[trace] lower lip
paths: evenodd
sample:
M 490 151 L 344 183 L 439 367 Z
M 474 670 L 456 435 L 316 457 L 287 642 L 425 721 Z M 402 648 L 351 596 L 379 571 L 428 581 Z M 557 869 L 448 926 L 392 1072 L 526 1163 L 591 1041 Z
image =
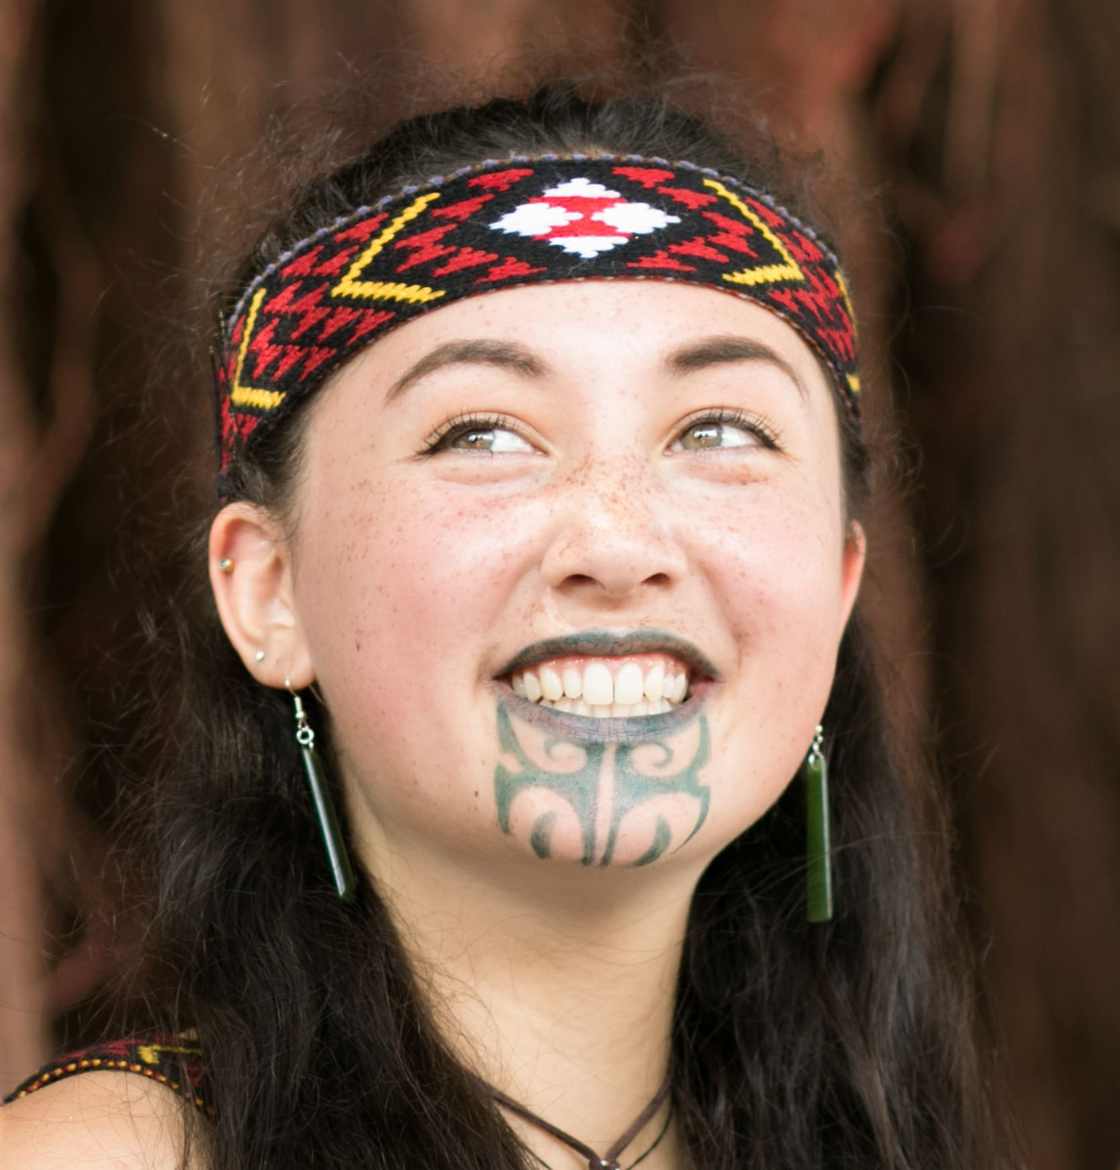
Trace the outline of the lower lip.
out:
M 619 741 L 668 734 L 692 721 L 716 683 L 710 679 L 698 680 L 691 684 L 688 699 L 665 712 L 649 715 L 599 717 L 581 715 L 543 706 L 516 694 L 505 679 L 493 680 L 500 697 L 511 711 L 526 721 L 551 730 L 565 733 L 568 738 L 603 741 Z

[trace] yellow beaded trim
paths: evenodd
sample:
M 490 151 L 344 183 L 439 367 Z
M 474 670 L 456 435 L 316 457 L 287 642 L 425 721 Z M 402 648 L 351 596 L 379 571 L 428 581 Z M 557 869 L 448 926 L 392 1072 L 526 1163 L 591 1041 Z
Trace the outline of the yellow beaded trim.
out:
M 52 1082 L 77 1072 L 94 1069 L 126 1071 L 142 1075 L 166 1085 L 177 1092 L 182 1092 L 181 1082 L 172 1079 L 157 1070 L 123 1059 L 117 1060 L 101 1058 L 82 1058 L 82 1059 L 61 1064 L 47 1070 L 15 1095 L 16 1099 L 22 1098 L 41 1089 Z M 205 1107 L 206 1103 L 202 1097 L 195 1093 L 190 1096 L 196 1106 Z M 155 1046 L 142 1046 L 154 1056 Z M 189 1049 L 169 1049 L 170 1051 L 183 1052 L 194 1051 Z

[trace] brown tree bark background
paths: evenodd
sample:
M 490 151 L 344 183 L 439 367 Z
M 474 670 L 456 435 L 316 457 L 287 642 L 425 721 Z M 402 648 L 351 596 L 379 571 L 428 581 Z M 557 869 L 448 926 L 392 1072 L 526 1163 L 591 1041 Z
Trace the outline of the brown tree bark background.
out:
M 907 457 L 880 486 L 870 527 L 875 549 L 869 596 L 884 656 L 894 674 L 893 717 L 908 736 L 936 745 L 945 763 L 961 845 L 957 856 L 983 965 L 984 994 L 1032 1165 L 1048 1170 L 1116 1170 L 1120 1156 L 1120 677 L 1112 664 L 1120 643 L 1120 236 L 1120 9 L 1113 0 L 422 0 L 339 0 L 315 7 L 290 0 L 0 1 L 0 645 L 0 1084 L 14 1083 L 57 1043 L 77 1041 L 89 1021 L 79 1008 L 128 944 L 100 858 L 137 677 L 138 613 L 174 583 L 173 548 L 210 493 L 210 415 L 197 292 L 239 207 L 268 201 L 267 173 L 244 161 L 289 110 L 327 141 L 341 95 L 360 85 L 370 137 L 406 110 L 499 90 L 516 92 L 545 77 L 609 70 L 646 81 L 655 67 L 710 73 L 823 150 L 850 202 L 838 231 L 859 295 L 872 434 L 901 437 Z

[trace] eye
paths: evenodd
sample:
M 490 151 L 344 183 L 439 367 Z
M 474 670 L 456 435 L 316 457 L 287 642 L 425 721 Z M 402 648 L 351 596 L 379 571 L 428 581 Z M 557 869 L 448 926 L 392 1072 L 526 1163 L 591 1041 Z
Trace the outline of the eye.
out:
M 749 447 L 777 448 L 777 436 L 772 427 L 760 418 L 740 410 L 725 408 L 707 412 L 690 420 L 677 441 L 685 451 L 699 451 Z
M 486 454 L 532 453 L 534 448 L 498 416 L 461 415 L 449 420 L 426 440 L 421 453 L 431 455 L 445 450 L 474 451 Z

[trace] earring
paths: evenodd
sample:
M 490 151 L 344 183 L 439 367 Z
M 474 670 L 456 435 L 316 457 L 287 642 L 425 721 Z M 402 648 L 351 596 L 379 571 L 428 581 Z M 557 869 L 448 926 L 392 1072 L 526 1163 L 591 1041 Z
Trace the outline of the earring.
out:
M 342 835 L 321 762 L 315 748 L 315 734 L 308 721 L 301 698 L 292 687 L 289 679 L 285 679 L 285 685 L 292 695 L 296 727 L 296 736 L 320 834 L 327 857 L 338 898 L 346 903 L 354 899 L 355 877 Z
M 265 661 L 266 655 L 265 651 L 262 649 L 257 649 L 254 654 L 254 659 L 257 663 L 261 663 Z
M 803 767 L 806 789 L 807 827 L 807 920 L 811 923 L 829 922 L 833 916 L 833 900 L 830 846 L 830 818 L 828 788 L 828 764 L 823 749 L 823 725 L 818 725 Z
M 225 574 L 231 573 L 235 567 L 234 562 L 230 557 L 222 557 L 218 562 L 218 567 L 221 572 Z

